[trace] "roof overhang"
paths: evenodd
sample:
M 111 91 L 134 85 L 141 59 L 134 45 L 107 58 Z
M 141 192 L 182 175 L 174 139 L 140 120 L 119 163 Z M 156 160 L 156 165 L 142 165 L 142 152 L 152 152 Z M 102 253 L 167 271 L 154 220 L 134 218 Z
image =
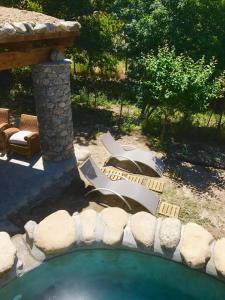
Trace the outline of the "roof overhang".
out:
M 15 68 L 28 65 L 36 64 L 49 61 L 51 53 L 55 50 L 62 52 L 64 52 L 64 48 L 73 46 L 75 38 L 80 34 L 80 25 L 78 22 L 74 22 L 61 20 L 41 14 L 31 12 L 21 11 L 27 13 L 31 13 L 31 17 L 27 19 L 29 22 L 24 21 L 7 23 L 0 23 L 0 71 L 3 70 Z M 11 13 L 10 16 L 16 11 L 16 12 L 21 10 L 14 9 L 2 8 L 3 10 Z M 43 19 L 47 23 L 40 23 Z M 1 8 L 0 6 L 0 21 L 1 19 Z M 33 17 L 36 22 L 31 22 Z M 22 15 L 24 19 L 24 13 Z

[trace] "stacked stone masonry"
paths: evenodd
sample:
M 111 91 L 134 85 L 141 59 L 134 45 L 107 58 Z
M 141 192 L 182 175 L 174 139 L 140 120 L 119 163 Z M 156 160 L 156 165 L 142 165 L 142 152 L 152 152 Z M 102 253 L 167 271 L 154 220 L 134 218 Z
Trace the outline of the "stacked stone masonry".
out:
M 98 213 L 94 210 L 88 209 L 80 213 L 76 212 L 71 216 L 68 212 L 63 210 L 57 211 L 47 217 L 38 224 L 34 221 L 30 221 L 25 224 L 25 234 L 15 236 L 10 239 L 9 235 L 4 232 L 0 232 L 0 285 L 4 285 L 8 281 L 17 276 L 20 276 L 32 269 L 38 266 L 44 261 L 63 253 L 90 248 L 107 248 L 128 249 L 161 256 L 185 264 L 190 267 L 201 271 L 225 281 L 225 238 L 215 241 L 210 233 L 201 226 L 194 223 L 189 223 L 183 226 L 179 220 L 171 218 L 157 218 L 146 212 L 141 212 L 131 215 L 119 208 L 105 208 L 102 212 Z
M 66 61 L 59 62 L 45 63 L 34 66 L 32 73 L 34 89 L 34 94 L 39 125 L 42 153 L 45 160 L 59 161 L 70 157 L 74 154 L 73 143 L 73 127 L 71 106 L 70 97 L 70 64 Z
M 74 21 L 67 21 L 55 19 L 54 20 L 47 23 L 34 23 L 34 21 L 30 22 L 16 22 L 8 23 L 10 22 L 5 22 L 2 24 L 0 24 L 0 38 L 15 35 L 31 35 L 43 33 L 62 32 L 74 32 L 79 34 L 80 29 L 80 25 L 78 22 Z

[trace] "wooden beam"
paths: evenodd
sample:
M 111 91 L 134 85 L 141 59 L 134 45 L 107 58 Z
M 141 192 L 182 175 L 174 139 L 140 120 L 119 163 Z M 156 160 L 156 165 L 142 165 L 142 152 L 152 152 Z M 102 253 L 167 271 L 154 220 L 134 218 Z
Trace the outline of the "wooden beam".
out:
M 73 37 L 69 36 L 71 37 L 66 37 L 53 39 L 38 41 L 33 41 L 15 42 L 2 44 L 2 46 L 0 43 L 0 48 L 7 49 L 13 51 L 26 52 L 33 48 L 41 48 L 40 43 L 43 44 L 42 47 L 49 46 L 55 46 L 72 47 L 74 44 L 74 37 Z
M 49 40 L 46 41 L 46 42 L 49 46 L 52 45 L 58 45 L 66 47 L 72 47 L 74 44 L 74 38 L 72 37 L 73 38 L 69 37 L 65 37 L 67 38 L 60 38 Z
M 58 50 L 62 52 L 64 52 L 64 47 L 62 46 L 54 46 L 52 47 L 48 47 L 33 49 L 27 52 L 16 52 L 18 51 L 6 52 L 0 53 L 0 71 L 3 70 L 11 69 L 24 66 L 42 63 L 50 60 L 50 55 L 53 50 Z
M 27 52 L 31 50 L 32 48 L 32 42 L 22 42 L 20 43 L 14 43 L 4 44 L 4 49 L 8 49 L 9 50 L 19 52 L 17 51 L 22 52 Z
M 76 32 L 72 31 L 74 32 L 51 32 L 35 34 L 17 35 L 8 36 L 4 37 L 0 37 L 0 47 L 3 46 L 4 48 L 4 44 L 15 43 L 23 42 L 36 41 L 42 41 L 52 39 L 68 38 L 70 37 L 74 39 L 77 36 L 79 36 L 79 32 L 78 31 Z

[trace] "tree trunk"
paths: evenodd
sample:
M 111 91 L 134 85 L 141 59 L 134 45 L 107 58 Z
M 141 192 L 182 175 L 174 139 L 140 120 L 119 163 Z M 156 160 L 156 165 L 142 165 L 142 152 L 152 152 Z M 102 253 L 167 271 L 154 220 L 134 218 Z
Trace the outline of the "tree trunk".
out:
M 218 132 L 220 132 L 222 123 L 223 113 L 221 110 L 219 117 L 219 122 L 218 120 L 217 128 Z
M 149 112 L 149 108 L 146 114 L 146 118 L 150 118 L 150 117 L 156 109 L 157 107 L 158 106 L 154 106 L 154 108 L 153 106 Z
M 74 54 L 73 56 L 73 74 L 75 77 L 76 71 L 75 58 Z
M 213 110 L 210 115 L 209 119 L 207 123 L 207 128 L 209 125 L 213 114 Z
M 120 113 L 119 118 L 121 119 L 122 118 L 123 106 L 123 102 L 121 100 L 120 109 Z
M 94 95 L 94 103 L 95 109 L 97 106 L 97 97 L 95 93 Z
M 127 73 L 128 65 L 128 60 L 126 55 L 125 60 L 125 73 Z
M 165 110 L 164 117 L 162 125 L 162 128 L 160 136 L 160 142 L 162 143 L 164 140 L 166 129 L 166 127 L 168 123 L 168 112 L 166 111 Z

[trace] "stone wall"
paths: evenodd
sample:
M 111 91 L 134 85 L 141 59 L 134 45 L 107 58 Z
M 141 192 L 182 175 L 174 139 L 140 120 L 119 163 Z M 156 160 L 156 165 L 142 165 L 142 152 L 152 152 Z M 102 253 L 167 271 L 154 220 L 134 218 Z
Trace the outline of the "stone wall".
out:
M 60 160 L 66 159 L 72 156 L 74 152 L 73 147 L 73 128 L 71 107 L 70 98 L 70 64 L 66 61 L 59 62 L 45 63 L 34 66 L 32 73 L 34 88 L 34 94 L 39 125 L 42 153 L 45 160 L 59 161 Z
M 10 239 L 7 233 L 0 233 L 0 285 L 3 285 L 14 277 L 19 276 L 38 266 L 44 261 L 55 256 L 78 249 L 95 248 L 107 248 L 128 249 L 156 255 L 185 264 L 191 268 L 196 269 L 216 277 L 221 280 L 225 281 L 225 238 L 218 240 L 214 240 L 213 236 L 201 226 L 194 223 L 188 223 L 183 226 L 178 219 L 170 218 L 157 218 L 146 212 L 141 212 L 131 215 L 119 208 L 106 208 L 100 213 L 90 209 L 85 210 L 81 213 L 76 212 L 71 216 L 67 211 L 63 210 L 58 211 L 48 216 L 38 224 L 34 221 L 30 221 L 25 224 L 25 234 L 15 236 Z

